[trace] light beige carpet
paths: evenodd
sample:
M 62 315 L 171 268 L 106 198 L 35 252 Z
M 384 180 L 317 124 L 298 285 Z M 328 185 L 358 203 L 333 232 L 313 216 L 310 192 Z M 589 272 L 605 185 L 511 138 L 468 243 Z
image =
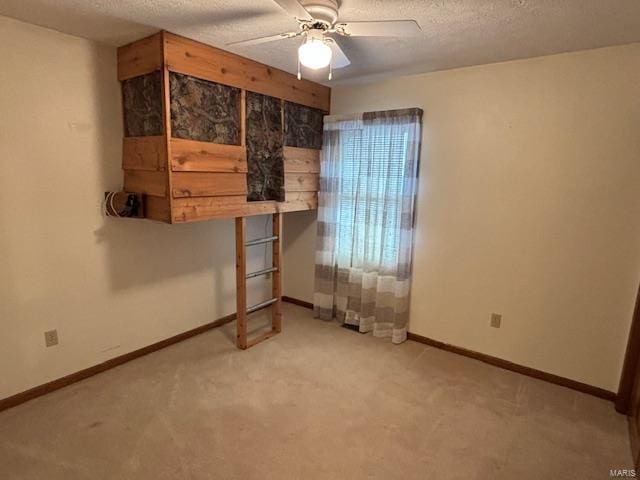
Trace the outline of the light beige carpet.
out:
M 235 323 L 201 335 L 0 414 L 0 479 L 13 479 L 359 479 L 609 479 L 609 468 L 631 468 L 625 418 L 615 413 L 611 403 L 410 341 L 399 346 L 313 319 L 309 310 L 286 304 L 284 333 L 247 351 L 237 351 L 233 344 Z

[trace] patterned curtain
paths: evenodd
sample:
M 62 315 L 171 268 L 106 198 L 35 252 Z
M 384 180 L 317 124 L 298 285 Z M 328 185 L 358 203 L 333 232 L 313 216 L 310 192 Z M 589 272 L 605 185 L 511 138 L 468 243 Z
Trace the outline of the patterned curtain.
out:
M 414 214 L 421 132 L 422 109 L 406 109 L 381 112 L 370 112 L 358 115 L 325 117 L 321 165 L 315 276 L 314 310 L 316 317 L 323 319 L 335 318 L 344 323 L 357 326 L 360 332 L 373 332 L 373 336 L 390 337 L 395 344 L 406 340 L 409 310 Z

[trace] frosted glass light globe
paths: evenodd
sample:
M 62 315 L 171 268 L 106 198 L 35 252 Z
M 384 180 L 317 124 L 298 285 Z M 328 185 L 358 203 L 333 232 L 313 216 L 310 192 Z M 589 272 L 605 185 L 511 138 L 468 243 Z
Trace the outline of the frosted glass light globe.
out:
M 326 67 L 330 64 L 332 56 L 332 50 L 324 41 L 313 38 L 309 38 L 306 42 L 301 45 L 298 50 L 299 60 L 301 64 L 310 69 L 320 69 Z

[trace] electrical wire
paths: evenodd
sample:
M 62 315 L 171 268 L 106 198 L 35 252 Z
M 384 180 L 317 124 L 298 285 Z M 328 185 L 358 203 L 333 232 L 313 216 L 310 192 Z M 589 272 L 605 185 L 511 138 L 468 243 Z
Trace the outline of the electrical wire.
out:
M 114 191 L 109 191 L 111 192 L 107 192 L 105 199 L 103 203 L 103 212 L 105 216 L 112 216 L 121 217 L 120 213 L 118 212 L 113 203 L 114 199 L 118 192 Z

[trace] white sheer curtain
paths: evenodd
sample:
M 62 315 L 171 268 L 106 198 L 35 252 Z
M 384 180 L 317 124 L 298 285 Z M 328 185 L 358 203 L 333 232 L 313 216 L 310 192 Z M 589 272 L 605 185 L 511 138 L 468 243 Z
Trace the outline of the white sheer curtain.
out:
M 314 298 L 314 309 L 317 317 L 325 319 L 336 318 L 343 322 L 358 326 L 361 332 L 372 331 L 375 336 L 391 337 L 394 343 L 400 343 L 406 339 L 409 307 L 414 211 L 421 132 L 422 110 L 408 109 L 382 112 L 370 112 L 358 115 L 325 117 L 320 183 L 318 218 L 318 238 L 316 254 L 316 284 Z

